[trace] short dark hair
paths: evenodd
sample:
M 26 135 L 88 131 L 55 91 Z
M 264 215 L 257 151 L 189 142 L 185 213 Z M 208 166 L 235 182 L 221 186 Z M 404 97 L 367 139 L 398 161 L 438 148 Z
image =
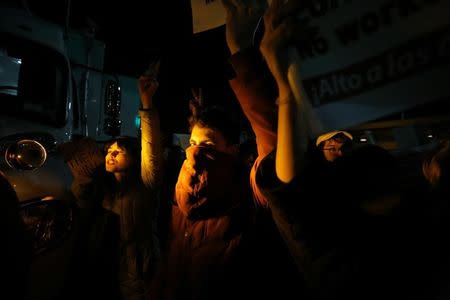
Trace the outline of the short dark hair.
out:
M 225 138 L 228 144 L 239 144 L 240 138 L 240 127 L 236 119 L 230 111 L 223 107 L 214 105 L 199 110 L 194 114 L 189 117 L 190 132 L 193 128 L 196 125 L 217 130 L 221 132 Z

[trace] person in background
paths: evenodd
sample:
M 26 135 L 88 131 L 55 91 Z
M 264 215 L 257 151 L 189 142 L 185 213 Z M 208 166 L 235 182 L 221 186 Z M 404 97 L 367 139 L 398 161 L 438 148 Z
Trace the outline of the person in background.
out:
M 431 186 L 437 190 L 448 193 L 448 189 L 450 185 L 450 140 L 443 140 L 432 150 L 430 152 L 424 160 L 422 164 L 422 168 L 424 176 Z
M 27 233 L 24 222 L 20 214 L 19 200 L 13 187 L 4 174 L 0 170 L 0 191 L 2 207 L 0 221 L 1 234 L 3 242 L 0 252 L 3 262 L 2 266 L 3 278 L 2 292 L 6 295 L 9 295 L 15 299 L 27 299 L 29 290 L 29 284 L 30 268 L 32 260 L 32 242 L 30 237 Z
M 351 134 L 345 131 L 338 130 L 334 131 L 328 132 L 319 136 L 316 140 L 315 144 L 322 152 L 324 157 L 327 161 L 332 162 L 339 157 L 341 157 L 345 152 L 351 145 L 353 138 Z
M 423 253 L 427 253 L 431 260 L 427 262 L 427 283 L 429 287 L 428 294 L 435 299 L 447 299 L 450 295 L 450 290 L 449 286 L 450 278 L 450 274 L 449 270 L 450 264 L 449 246 L 447 240 L 450 217 L 450 139 L 443 139 L 433 149 L 428 152 L 422 162 L 422 172 L 428 186 L 428 193 L 426 199 L 426 203 L 419 202 L 415 209 L 418 217 L 413 220 L 418 232 L 422 233 L 424 241 L 421 248 Z

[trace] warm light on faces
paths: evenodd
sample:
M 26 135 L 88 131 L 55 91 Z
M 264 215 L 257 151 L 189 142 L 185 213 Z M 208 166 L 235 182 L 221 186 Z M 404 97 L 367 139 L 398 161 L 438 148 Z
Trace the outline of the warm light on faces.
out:
M 107 172 L 115 173 L 118 172 L 125 172 L 129 170 L 131 164 L 131 160 L 125 149 L 118 146 L 117 141 L 108 148 L 108 151 L 105 157 L 105 167 Z
M 237 146 L 228 144 L 225 138 L 221 132 L 217 130 L 206 127 L 203 127 L 198 125 L 194 125 L 192 129 L 190 140 L 190 146 L 202 146 L 211 148 L 225 153 L 232 154 L 237 154 Z

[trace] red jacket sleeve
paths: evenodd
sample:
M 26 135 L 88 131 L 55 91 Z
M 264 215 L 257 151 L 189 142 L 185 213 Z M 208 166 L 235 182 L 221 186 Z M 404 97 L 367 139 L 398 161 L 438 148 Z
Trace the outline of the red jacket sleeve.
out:
M 230 85 L 234 92 L 246 117 L 249 121 L 256 137 L 258 156 L 252 169 L 250 176 L 251 185 L 257 202 L 263 204 L 267 204 L 266 200 L 255 184 L 255 174 L 260 161 L 267 155 L 274 150 L 276 145 L 277 109 L 275 104 L 275 100 L 277 96 L 275 82 L 262 57 L 256 49 L 247 49 L 232 55 L 230 61 L 237 76 L 230 80 Z

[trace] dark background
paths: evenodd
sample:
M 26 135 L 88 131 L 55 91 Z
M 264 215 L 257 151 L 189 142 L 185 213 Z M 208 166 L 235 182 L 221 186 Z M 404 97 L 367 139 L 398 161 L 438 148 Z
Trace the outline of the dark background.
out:
M 226 46 L 224 26 L 205 32 L 194 35 L 192 31 L 192 14 L 189 0 L 179 0 L 175 1 L 163 0 L 158 1 L 152 0 L 146 1 L 126 0 L 111 1 L 97 0 L 33 0 L 23 1 L 13 0 L 14 5 L 26 6 L 35 15 L 64 26 L 68 20 L 71 29 L 94 32 L 95 37 L 106 44 L 105 55 L 105 72 L 137 77 L 147 69 L 150 62 L 160 57 L 162 59 L 159 78 L 160 86 L 155 98 L 155 104 L 160 110 L 163 130 L 167 132 L 187 132 L 188 126 L 187 119 L 189 115 L 188 101 L 191 97 L 191 87 L 203 87 L 205 103 L 225 105 L 242 116 L 237 102 L 228 85 L 228 80 L 233 74 L 228 64 L 229 52 Z M 249 125 L 243 118 L 243 128 Z

